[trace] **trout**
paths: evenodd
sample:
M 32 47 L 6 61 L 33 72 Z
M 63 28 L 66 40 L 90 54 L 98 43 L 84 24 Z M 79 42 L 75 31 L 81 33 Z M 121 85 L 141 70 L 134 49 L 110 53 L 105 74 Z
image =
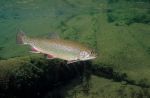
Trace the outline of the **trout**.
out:
M 19 44 L 30 45 L 31 47 L 31 51 L 29 52 L 36 53 L 40 53 L 44 54 L 47 58 L 48 59 L 52 59 L 57 58 L 61 59 L 66 60 L 68 64 L 71 63 L 79 61 L 84 61 L 96 58 L 96 56 L 95 52 L 91 49 L 81 44 L 74 41 L 67 40 L 56 38 L 46 39 L 48 38 L 35 38 L 27 37 L 23 31 L 19 31 L 21 32 L 18 32 L 16 37 L 18 45 Z

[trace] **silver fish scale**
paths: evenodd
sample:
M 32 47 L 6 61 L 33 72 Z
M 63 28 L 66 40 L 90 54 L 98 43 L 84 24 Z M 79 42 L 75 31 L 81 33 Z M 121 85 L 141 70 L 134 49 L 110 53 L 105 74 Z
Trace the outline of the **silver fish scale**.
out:
M 46 51 L 50 51 L 48 52 L 53 51 L 54 51 L 58 53 L 62 52 L 63 53 L 67 53 L 65 52 L 69 53 L 68 52 L 72 54 L 79 54 L 80 52 L 80 50 L 78 49 L 67 46 L 57 43 L 53 42 L 55 43 L 43 42 L 45 41 L 32 40 L 30 44 L 33 46 L 38 47 L 38 48 L 43 50 Z
M 57 49 L 69 52 L 79 53 L 80 51 L 77 49 L 67 46 L 59 44 L 55 44 L 57 43 L 53 44 L 52 43 L 52 47 L 55 49 Z
M 30 41 L 30 45 L 34 47 L 40 49 L 38 50 L 42 52 L 40 53 L 50 54 L 55 56 L 59 58 L 62 58 L 68 60 L 72 60 L 79 59 L 80 54 L 81 50 L 77 47 L 77 48 L 72 47 L 68 45 L 59 43 L 57 42 L 50 42 L 42 40 L 41 40 L 34 39 Z

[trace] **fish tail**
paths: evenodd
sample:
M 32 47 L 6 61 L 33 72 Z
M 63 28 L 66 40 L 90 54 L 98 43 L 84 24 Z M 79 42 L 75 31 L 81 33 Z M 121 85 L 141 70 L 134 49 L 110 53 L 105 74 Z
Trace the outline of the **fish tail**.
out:
M 27 38 L 24 32 L 23 31 L 19 31 L 16 36 L 16 43 L 19 44 L 27 44 L 26 41 L 27 43 Z

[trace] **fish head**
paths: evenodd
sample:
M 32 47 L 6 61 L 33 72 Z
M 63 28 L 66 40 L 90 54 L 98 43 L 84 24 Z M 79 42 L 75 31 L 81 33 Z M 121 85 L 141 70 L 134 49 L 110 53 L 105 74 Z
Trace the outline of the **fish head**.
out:
M 93 50 L 90 50 L 86 51 L 81 51 L 79 57 L 79 59 L 83 61 L 87 60 L 94 59 L 96 58 L 96 54 Z

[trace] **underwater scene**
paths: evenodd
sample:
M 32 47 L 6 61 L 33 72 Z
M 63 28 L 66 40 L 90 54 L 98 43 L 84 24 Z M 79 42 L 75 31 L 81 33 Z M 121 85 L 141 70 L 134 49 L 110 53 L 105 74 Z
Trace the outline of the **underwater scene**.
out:
M 0 0 L 0 98 L 150 98 L 150 0 Z

